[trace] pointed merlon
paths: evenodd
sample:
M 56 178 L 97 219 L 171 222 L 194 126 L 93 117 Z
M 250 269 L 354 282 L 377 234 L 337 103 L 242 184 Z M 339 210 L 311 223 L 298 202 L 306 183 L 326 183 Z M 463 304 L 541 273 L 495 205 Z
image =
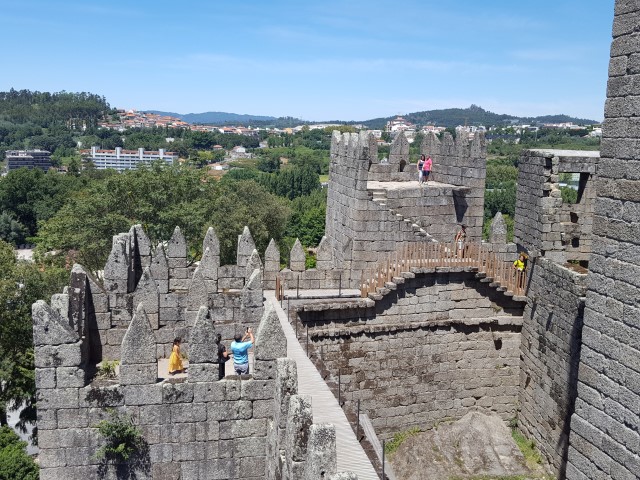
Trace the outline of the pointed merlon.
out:
M 316 268 L 319 270 L 327 270 L 331 269 L 332 265 L 332 259 L 331 244 L 329 239 L 324 235 L 316 251 Z
M 254 270 L 263 268 L 262 262 L 258 253 L 256 249 L 254 249 L 249 258 L 246 265 L 245 270 L 245 278 L 248 279 L 252 275 Z
M 220 244 L 219 239 L 213 227 L 209 227 L 206 233 L 203 243 L 203 253 L 208 249 L 210 250 L 210 255 L 216 257 L 220 257 Z
M 200 307 L 208 305 L 208 293 L 209 293 L 207 285 L 200 271 L 200 266 L 194 272 L 193 276 L 189 285 L 187 304 L 188 310 L 195 311 L 201 308 Z
M 298 238 L 291 249 L 289 266 L 290 270 L 298 272 L 304 272 L 306 263 L 306 258 L 304 250 Z
M 150 256 L 152 252 L 151 243 L 142 225 L 140 224 L 136 224 L 131 228 L 134 234 L 139 255 L 144 256 Z
M 146 314 L 154 314 L 159 313 L 159 293 L 157 284 L 151 273 L 150 267 L 144 268 L 144 270 L 136 288 L 133 294 L 133 299 L 134 305 L 138 305 L 143 304 Z
M 191 364 L 213 363 L 217 363 L 217 349 L 215 341 L 216 337 L 214 326 L 210 314 L 209 309 L 205 306 L 201 306 L 198 311 L 195 322 L 190 334 L 189 341 L 189 360 Z
M 176 226 L 173 233 L 171 238 L 168 243 L 167 251 L 166 253 L 168 258 L 186 258 L 187 252 L 186 240 L 179 227 Z
M 127 256 L 127 241 L 119 236 L 114 236 L 114 240 L 112 245 L 112 249 L 107 260 L 104 270 L 105 288 L 109 291 L 123 291 L 120 293 L 126 293 L 127 285 L 127 281 L 129 273 L 129 264 Z
M 304 480 L 313 480 L 337 473 L 336 435 L 334 424 L 315 424 L 310 427 L 307 449 L 307 457 L 305 465 L 305 469 Z
M 482 158 L 486 157 L 486 144 L 485 133 L 481 131 L 477 131 L 474 136 L 471 146 L 471 149 L 470 153 L 471 157 L 476 158 Z
M 239 236 L 237 250 L 237 265 L 240 267 L 246 267 L 249 258 L 252 252 L 256 249 L 255 244 L 248 226 L 245 226 L 243 230 L 242 235 Z
M 156 248 L 155 252 L 152 258 L 150 270 L 152 277 L 156 280 L 169 280 L 169 270 L 167 258 L 165 254 L 164 249 L 160 243 Z
M 138 305 L 134 316 L 123 338 L 121 348 L 121 365 L 127 365 L 151 364 L 156 362 L 156 339 L 144 308 L 142 304 Z
M 408 156 L 409 152 L 409 143 L 403 131 L 400 131 L 393 140 L 390 151 L 390 163 L 392 160 L 392 158 L 400 156 Z
M 255 349 L 255 360 L 273 360 L 287 356 L 287 343 L 277 312 L 273 306 L 269 304 L 264 313 L 257 330 Z
M 443 133 L 443 139 L 441 143 L 441 154 L 444 156 L 455 156 L 455 142 L 453 136 L 448 132 Z
M 218 277 L 218 269 L 220 265 L 220 259 L 219 255 L 216 256 L 208 246 L 204 251 L 204 252 L 199 265 L 199 269 L 202 275 L 205 280 L 210 280 L 217 281 Z
M 505 244 L 507 241 L 507 228 L 503 216 L 501 212 L 497 212 L 492 221 L 490 227 L 489 241 L 492 243 L 496 243 Z
M 79 336 L 71 327 L 68 320 L 62 317 L 59 312 L 42 300 L 38 300 L 32 306 L 33 334 L 33 341 L 35 346 L 71 344 L 75 343 L 79 340 Z
M 246 282 L 241 293 L 241 305 L 245 308 L 255 308 L 262 307 L 263 303 L 263 275 L 261 269 L 256 268 Z
M 280 269 L 280 252 L 278 247 L 274 239 L 271 239 L 269 244 L 265 252 L 265 263 L 264 267 L 266 272 L 278 272 Z
M 428 132 L 423 138 L 421 146 L 420 152 L 426 156 L 431 156 L 435 161 L 435 157 L 440 156 L 441 147 L 441 143 L 434 132 Z

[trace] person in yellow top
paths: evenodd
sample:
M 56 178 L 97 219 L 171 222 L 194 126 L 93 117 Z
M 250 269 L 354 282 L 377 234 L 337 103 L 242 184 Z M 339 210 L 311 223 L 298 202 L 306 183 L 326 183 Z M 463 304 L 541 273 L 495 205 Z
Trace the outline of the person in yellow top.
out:
M 169 374 L 173 375 L 177 373 L 182 373 L 184 370 L 180 349 L 181 340 L 179 337 L 174 339 L 172 350 L 169 360 Z
M 514 260 L 513 267 L 518 271 L 523 272 L 525 268 L 525 258 L 524 254 L 520 254 L 519 258 L 515 261 Z

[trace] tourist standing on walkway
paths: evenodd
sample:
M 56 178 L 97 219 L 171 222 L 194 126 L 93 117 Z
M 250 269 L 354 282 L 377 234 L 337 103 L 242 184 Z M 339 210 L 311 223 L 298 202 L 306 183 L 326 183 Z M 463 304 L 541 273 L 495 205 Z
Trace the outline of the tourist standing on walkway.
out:
M 423 182 L 423 168 L 425 160 L 425 155 L 420 155 L 420 160 L 419 160 L 417 165 L 418 175 L 418 180 L 421 185 Z
M 249 367 L 248 350 L 254 345 L 254 338 L 251 327 L 247 327 L 245 335 L 241 337 L 241 334 L 236 334 L 233 341 L 230 346 L 231 351 L 234 359 L 234 368 L 237 375 L 245 375 L 249 373 Z M 251 341 L 244 341 L 249 337 Z
M 183 373 L 184 369 L 181 356 L 180 347 L 181 340 L 179 337 L 174 339 L 172 350 L 169 360 L 169 374 L 173 375 L 177 373 Z
M 461 259 L 463 255 L 464 244 L 466 240 L 466 225 L 462 224 L 461 224 L 460 228 L 455 237 L 456 248 L 457 250 L 457 254 Z
M 429 181 L 430 173 L 431 175 L 432 165 L 433 163 L 431 158 L 429 155 L 425 161 L 423 166 L 423 170 L 422 181 L 425 182 Z
M 225 376 L 225 365 L 229 358 L 229 354 L 226 350 L 226 348 L 221 341 L 221 334 L 217 334 L 216 338 L 216 342 L 218 350 L 219 377 L 219 380 L 222 380 Z

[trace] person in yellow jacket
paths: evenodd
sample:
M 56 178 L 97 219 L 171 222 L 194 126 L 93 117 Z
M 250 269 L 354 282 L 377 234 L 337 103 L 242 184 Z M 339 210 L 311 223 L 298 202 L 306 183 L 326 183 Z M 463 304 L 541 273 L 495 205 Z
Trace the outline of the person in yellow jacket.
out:
M 172 352 L 169 359 L 169 374 L 173 375 L 177 373 L 182 373 L 184 370 L 180 349 L 181 338 L 175 338 L 173 343 Z
M 513 267 L 518 271 L 523 272 L 525 269 L 525 258 L 524 254 L 520 254 L 519 258 L 515 261 L 514 260 Z

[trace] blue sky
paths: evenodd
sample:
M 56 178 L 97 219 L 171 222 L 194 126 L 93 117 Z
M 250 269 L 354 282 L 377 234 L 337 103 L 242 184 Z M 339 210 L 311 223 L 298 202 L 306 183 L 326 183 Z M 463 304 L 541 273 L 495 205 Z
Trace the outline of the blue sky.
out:
M 104 95 L 113 107 L 165 110 L 182 113 L 216 111 L 281 116 L 290 115 L 309 120 L 358 120 L 437 108 L 466 107 L 473 103 L 495 112 L 519 115 L 567 114 L 599 120 L 603 115 L 614 0 L 538 0 L 534 1 L 486 0 L 308 1 L 266 0 L 243 1 L 89 0 L 0 0 L 0 40 L 3 45 L 3 67 L 0 71 L 0 90 L 29 88 L 44 91 L 88 91 Z

